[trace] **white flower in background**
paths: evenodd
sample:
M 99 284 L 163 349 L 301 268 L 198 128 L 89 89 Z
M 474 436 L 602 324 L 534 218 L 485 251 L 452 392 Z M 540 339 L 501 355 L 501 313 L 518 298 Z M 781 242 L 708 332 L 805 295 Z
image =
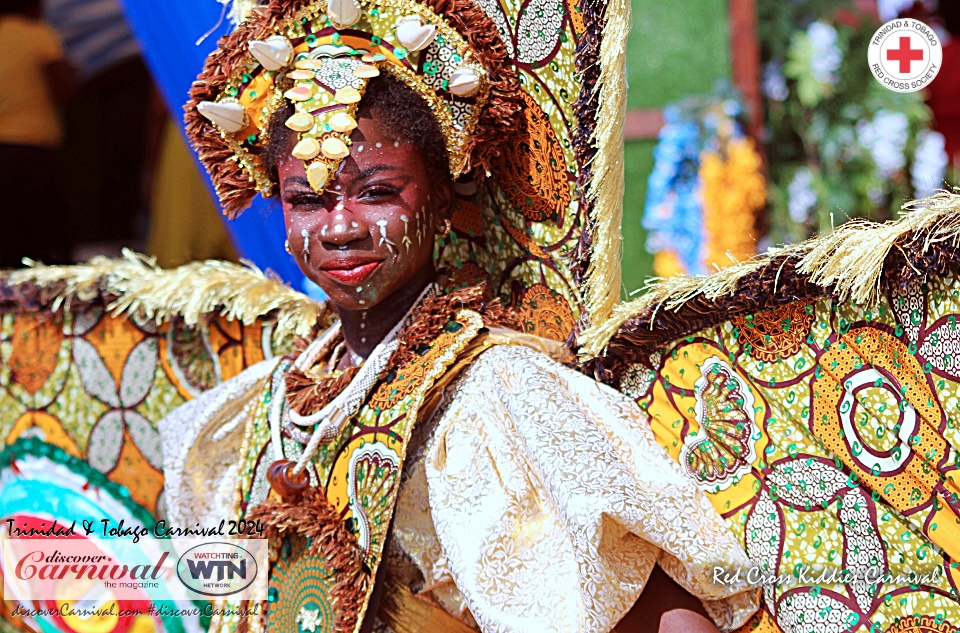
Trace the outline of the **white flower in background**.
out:
M 807 222 L 817 202 L 817 195 L 813 187 L 814 181 L 813 175 L 810 169 L 806 167 L 800 167 L 788 187 L 788 208 L 791 219 L 801 225 Z
M 811 73 L 816 80 L 822 83 L 835 84 L 839 78 L 837 72 L 843 60 L 843 54 L 837 44 L 838 34 L 834 27 L 824 22 L 816 21 L 808 27 L 807 34 L 811 47 Z
M 897 17 L 900 12 L 913 6 L 915 0 L 878 0 L 877 5 L 878 12 L 882 22 L 886 22 Z
M 916 197 L 923 197 L 928 195 L 938 188 L 942 187 L 949 160 L 945 147 L 945 138 L 941 133 L 931 130 L 925 130 L 918 134 L 916 148 L 911 169 L 911 180 Z
M 762 75 L 762 91 L 765 96 L 775 101 L 785 101 L 789 94 L 788 89 L 782 68 L 782 64 L 772 61 L 764 64 Z
M 858 142 L 869 151 L 881 175 L 888 178 L 904 168 L 906 162 L 905 149 L 909 136 L 909 122 L 907 116 L 902 113 L 880 110 L 874 116 L 873 120 L 861 120 L 857 125 L 857 132 Z

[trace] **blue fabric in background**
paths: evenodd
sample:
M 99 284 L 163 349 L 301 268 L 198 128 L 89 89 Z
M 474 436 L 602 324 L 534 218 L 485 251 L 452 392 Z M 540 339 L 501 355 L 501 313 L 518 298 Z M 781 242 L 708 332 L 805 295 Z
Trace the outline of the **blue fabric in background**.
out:
M 144 58 L 174 119 L 180 121 L 192 82 L 200 72 L 207 55 L 216 48 L 219 38 L 231 31 L 232 26 L 222 13 L 225 7 L 213 0 L 120 0 L 130 24 L 141 45 Z M 277 200 L 266 200 L 258 196 L 240 218 L 226 223 L 239 253 L 262 269 L 273 271 L 293 287 L 317 297 L 318 288 L 307 281 L 293 260 L 284 250 L 285 236 L 282 215 Z M 212 184 L 198 161 L 198 168 L 203 173 L 213 196 Z M 198 45 L 197 41 L 209 32 L 209 36 Z

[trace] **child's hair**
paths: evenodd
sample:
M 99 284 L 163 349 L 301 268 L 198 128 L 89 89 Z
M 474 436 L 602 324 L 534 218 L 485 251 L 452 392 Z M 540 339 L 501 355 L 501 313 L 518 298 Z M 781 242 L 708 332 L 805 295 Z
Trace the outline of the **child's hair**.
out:
M 392 75 L 385 73 L 370 80 L 358 110 L 358 118 L 377 118 L 382 131 L 396 141 L 412 144 L 418 148 L 430 179 L 443 181 L 451 179 L 445 142 L 438 123 L 425 101 L 403 83 Z M 269 143 L 265 151 L 265 165 L 275 182 L 277 166 L 284 160 L 289 149 L 291 131 L 283 124 L 293 113 L 293 108 L 289 104 L 275 112 L 268 125 Z

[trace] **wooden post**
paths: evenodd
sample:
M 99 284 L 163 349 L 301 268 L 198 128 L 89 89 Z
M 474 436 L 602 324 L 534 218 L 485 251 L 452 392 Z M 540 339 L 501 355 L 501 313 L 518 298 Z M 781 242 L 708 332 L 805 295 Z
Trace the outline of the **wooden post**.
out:
M 731 46 L 731 58 L 733 82 L 735 86 L 743 95 L 748 117 L 748 132 L 754 139 L 759 139 L 763 124 L 763 106 L 760 87 L 760 54 L 757 33 L 757 17 L 755 0 L 728 0 L 729 23 Z

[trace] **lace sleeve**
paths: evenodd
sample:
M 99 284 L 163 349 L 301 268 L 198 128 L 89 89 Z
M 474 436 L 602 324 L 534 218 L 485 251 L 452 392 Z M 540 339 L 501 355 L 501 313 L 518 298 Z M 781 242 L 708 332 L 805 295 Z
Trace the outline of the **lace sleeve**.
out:
M 656 443 L 640 409 L 622 395 L 521 346 L 501 346 L 486 352 L 466 372 L 427 449 L 425 460 L 432 516 L 448 568 L 483 632 L 530 631 L 609 632 L 636 601 L 658 558 L 679 583 L 702 600 L 719 627 L 728 630 L 740 625 L 759 607 L 756 591 L 741 585 L 713 584 L 714 568 L 749 567 L 748 560 L 706 498 L 683 477 L 674 461 Z

